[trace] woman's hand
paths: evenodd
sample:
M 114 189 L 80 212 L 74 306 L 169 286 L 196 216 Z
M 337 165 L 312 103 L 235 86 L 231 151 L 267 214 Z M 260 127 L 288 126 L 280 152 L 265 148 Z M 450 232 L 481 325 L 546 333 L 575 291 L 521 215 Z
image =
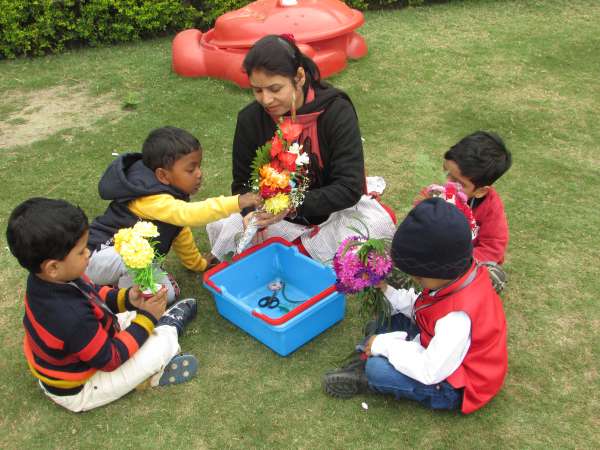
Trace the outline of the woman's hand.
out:
M 248 224 L 247 220 L 251 220 L 247 217 L 251 215 L 255 218 L 255 223 L 259 228 L 265 228 L 282 220 L 288 215 L 289 211 L 290 210 L 286 210 L 276 215 L 263 211 L 257 211 L 248 215 L 244 219 L 244 229 Z

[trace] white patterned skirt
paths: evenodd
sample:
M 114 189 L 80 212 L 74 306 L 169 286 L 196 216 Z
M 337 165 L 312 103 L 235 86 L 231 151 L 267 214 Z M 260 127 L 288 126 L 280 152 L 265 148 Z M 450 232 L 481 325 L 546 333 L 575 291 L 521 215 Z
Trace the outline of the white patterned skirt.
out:
M 331 264 L 332 259 L 342 240 L 358 233 L 349 227 L 355 228 L 366 234 L 365 226 L 370 238 L 392 238 L 396 227 L 388 211 L 376 200 L 364 194 L 357 204 L 352 207 L 331 214 L 328 220 L 316 227 L 311 227 L 283 221 L 271 225 L 257 235 L 253 244 L 257 244 L 271 237 L 279 236 L 291 242 L 300 237 L 303 245 L 312 258 L 327 264 Z M 237 242 L 243 231 L 243 223 L 241 214 L 234 214 L 227 218 L 208 224 L 206 228 L 213 255 L 222 260 L 225 255 L 235 250 Z

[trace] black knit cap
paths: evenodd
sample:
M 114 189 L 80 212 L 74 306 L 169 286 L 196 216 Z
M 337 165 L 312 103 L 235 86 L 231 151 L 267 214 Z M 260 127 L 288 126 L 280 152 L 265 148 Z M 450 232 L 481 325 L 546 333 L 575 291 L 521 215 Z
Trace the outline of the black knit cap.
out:
M 410 275 L 440 279 L 455 279 L 464 273 L 470 265 L 472 260 L 472 244 L 470 227 L 464 215 L 453 205 L 439 198 L 432 198 L 424 201 L 413 208 L 397 229 L 392 242 L 392 258 L 397 268 Z

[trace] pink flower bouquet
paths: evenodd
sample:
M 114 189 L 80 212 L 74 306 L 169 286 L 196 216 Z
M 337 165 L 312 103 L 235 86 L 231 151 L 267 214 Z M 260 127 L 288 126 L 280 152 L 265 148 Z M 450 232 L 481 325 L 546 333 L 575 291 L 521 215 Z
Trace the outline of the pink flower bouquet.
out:
M 370 239 L 364 235 L 348 237 L 342 242 L 333 259 L 333 267 L 337 278 L 336 287 L 341 292 L 356 295 L 360 302 L 361 313 L 370 318 L 384 317 L 388 320 L 391 316 L 391 306 L 381 290 L 376 287 L 392 271 L 392 261 L 387 250 L 387 241 L 380 239 Z

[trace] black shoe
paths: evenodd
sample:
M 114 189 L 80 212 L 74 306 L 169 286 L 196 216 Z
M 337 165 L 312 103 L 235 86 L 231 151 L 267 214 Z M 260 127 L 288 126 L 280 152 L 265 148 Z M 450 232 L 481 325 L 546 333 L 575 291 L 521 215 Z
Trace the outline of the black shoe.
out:
M 178 336 L 181 336 L 187 323 L 194 319 L 197 313 L 197 307 L 196 300 L 192 298 L 188 298 L 176 302 L 173 306 L 169 307 L 158 321 L 156 326 L 166 325 L 173 326 L 177 329 Z
M 366 361 L 361 358 L 357 358 L 344 367 L 331 372 L 326 373 L 323 378 L 322 383 L 324 392 L 331 396 L 338 398 L 349 398 L 355 395 L 368 392 L 369 388 L 365 370 Z

